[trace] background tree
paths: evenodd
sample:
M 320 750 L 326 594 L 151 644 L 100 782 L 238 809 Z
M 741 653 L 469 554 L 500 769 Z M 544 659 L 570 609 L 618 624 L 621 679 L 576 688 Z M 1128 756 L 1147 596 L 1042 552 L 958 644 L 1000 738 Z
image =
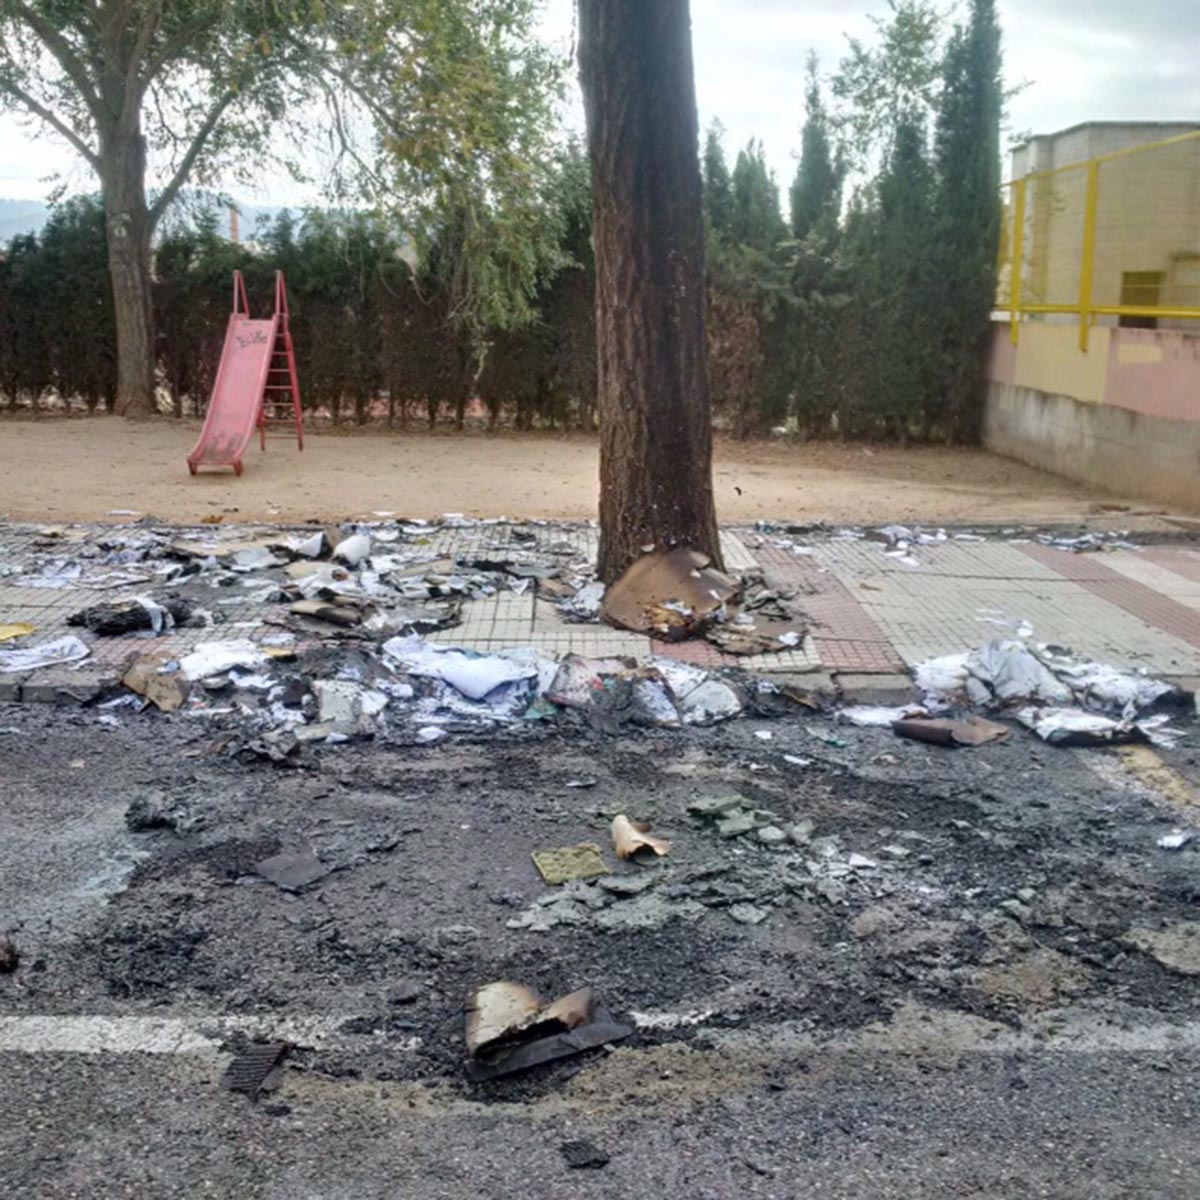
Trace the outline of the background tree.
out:
M 40 236 L 43 288 L 41 299 L 54 386 L 66 404 L 79 398 L 91 412 L 103 401 L 110 409 L 116 398 L 115 327 L 112 294 L 108 286 L 104 209 L 97 197 L 84 195 L 54 208 Z
M 600 411 L 600 578 L 610 583 L 649 546 L 690 545 L 721 563 L 711 474 L 712 432 L 705 340 L 704 227 L 688 0 L 579 0 L 579 55 L 592 167 Z
M 159 365 L 169 391 L 175 416 L 184 416 L 186 399 L 191 401 L 192 415 L 200 415 L 212 389 L 222 348 L 232 295 L 231 274 L 237 268 L 247 273 L 253 303 L 262 303 L 261 288 L 253 287 L 258 270 L 251 254 L 221 235 L 217 213 L 210 209 L 197 212 L 193 222 L 182 223 L 165 233 L 157 252 L 157 277 L 153 291 Z
M 763 251 L 772 249 L 787 236 L 787 229 L 781 214 L 779 188 L 767 164 L 762 141 L 752 139 L 738 155 L 732 175 L 732 211 L 730 225 L 730 237 L 734 242 Z
M 16 379 L 16 347 L 15 342 L 18 314 L 15 308 L 12 287 L 13 267 L 10 242 L 8 252 L 0 253 L 0 402 L 6 402 L 9 409 L 15 409 L 19 401 Z
M 549 328 L 550 382 L 551 419 L 593 431 L 597 424 L 597 351 L 595 315 L 595 264 L 592 243 L 592 201 L 590 168 L 584 148 L 572 138 L 559 157 L 553 199 L 558 214 L 557 223 L 560 233 L 559 263 L 539 290 L 538 309 Z
M 815 53 L 810 53 L 806 61 L 805 121 L 802 132 L 801 148 L 797 171 L 789 193 L 792 237 L 803 240 L 821 221 L 828 227 L 835 227 L 840 207 L 842 181 L 841 172 L 834 160 L 829 119 L 824 105 L 819 78 L 819 64 Z
M 722 231 L 709 219 L 708 274 L 708 359 L 714 408 L 736 438 L 745 438 L 786 414 L 788 386 L 785 367 L 772 333 L 780 329 L 778 306 L 785 282 L 780 270 L 779 248 L 789 233 L 781 215 L 779 189 L 767 165 L 762 143 L 753 138 L 739 154 L 728 184 L 729 219 Z M 717 187 L 724 158 L 706 152 L 706 176 L 709 180 L 706 202 L 720 205 L 723 192 Z
M 67 5 L 50 0 L 4 0 L 0 5 L 0 97 L 66 139 L 98 176 L 105 209 L 108 255 L 118 340 L 118 411 L 135 416 L 153 408 L 154 346 L 151 299 L 151 238 L 165 211 L 190 176 L 204 177 L 234 150 L 252 155 L 263 149 L 266 133 L 289 101 L 299 99 L 286 85 L 289 53 L 276 47 L 277 34 L 289 15 L 286 5 L 215 0 L 175 3 L 123 0 Z M 163 185 L 153 203 L 147 198 L 147 160 L 152 153 L 163 159 Z
M 798 432 L 806 435 L 828 433 L 837 412 L 847 404 L 847 374 L 841 352 L 841 330 L 846 322 L 846 309 L 850 301 L 840 225 L 844 168 L 842 149 L 835 147 L 835 132 L 823 95 L 817 56 L 810 53 L 806 62 L 805 121 L 802 129 L 800 157 L 789 195 L 792 241 L 786 246 L 789 308 L 784 325 L 776 321 L 776 354 L 785 362 L 790 388 L 790 414 Z
M 868 432 L 902 442 L 924 438 L 941 415 L 937 410 L 939 283 L 932 272 L 931 221 L 934 181 L 927 153 L 927 133 L 920 113 L 898 120 L 890 160 L 878 186 L 879 199 L 876 229 L 876 290 L 873 300 L 876 329 L 876 350 L 866 403 L 875 415 L 875 428 Z
M 719 238 L 727 238 L 731 232 L 733 212 L 733 197 L 732 182 L 723 147 L 723 129 L 719 121 L 714 121 L 707 132 L 702 167 L 704 203 L 704 213 L 708 230 Z
M 381 324 L 377 307 L 379 273 L 395 245 L 376 221 L 363 214 L 333 210 L 309 210 L 304 216 L 296 243 L 295 265 L 289 283 L 289 303 L 294 290 L 296 296 L 298 372 L 312 403 L 326 408 L 336 424 L 349 401 L 356 425 L 366 423 L 371 403 L 382 387 Z
M 888 0 L 888 15 L 869 17 L 875 32 L 874 44 L 854 38 L 849 39 L 849 50 L 833 80 L 834 95 L 841 103 L 839 122 L 858 171 L 872 172 L 890 160 L 901 122 L 917 114 L 930 118 L 936 109 L 942 72 L 939 49 L 946 18 L 931 0 Z
M 975 440 L 983 401 L 985 356 L 995 298 L 1002 213 L 1000 190 L 1000 129 L 1003 105 L 1001 39 L 993 0 L 971 0 L 968 25 L 955 28 L 944 57 L 941 100 L 936 131 L 937 194 L 934 207 L 936 230 L 936 276 L 941 285 L 941 388 L 948 436 L 957 441 Z
M 371 118 L 376 140 L 368 169 L 350 172 L 357 196 L 375 204 L 411 236 L 427 289 L 445 300 L 442 336 L 450 350 L 440 376 L 445 391 L 438 403 L 450 404 L 459 427 L 494 333 L 518 330 L 537 321 L 535 297 L 547 278 L 570 261 L 563 252 L 563 211 L 557 203 L 559 148 L 552 102 L 559 92 L 564 63 L 537 41 L 535 27 L 542 0 L 419 0 L 422 53 L 411 52 L 414 19 L 397 20 L 396 8 L 413 9 L 414 0 L 354 6 L 367 12 L 349 75 L 355 95 Z M 363 162 L 349 127 L 339 119 L 335 129 L 352 166 Z M 412 93 L 428 95 L 424 111 L 413 111 Z
M 333 109 L 334 183 L 366 183 L 362 205 L 279 215 L 240 247 L 226 240 L 222 196 L 194 189 L 163 215 L 155 245 L 154 304 L 158 377 L 168 385 L 176 414 L 201 414 L 208 400 L 229 309 L 231 269 L 244 271 L 256 312 L 270 305 L 273 269 L 287 271 L 304 403 L 313 415 L 406 421 L 419 411 L 431 422 L 465 420 L 471 399 L 482 398 L 494 425 L 594 428 L 599 403 L 591 175 L 587 154 L 520 102 L 552 95 L 556 66 L 542 51 L 506 48 L 524 26 L 526 0 L 498 0 L 513 18 L 481 64 L 472 60 L 470 34 L 442 7 L 425 28 L 444 48 L 408 51 L 453 72 L 446 87 L 471 103 L 475 120 L 409 128 L 396 123 L 387 71 L 377 77 L 374 122 L 338 133 L 343 101 Z M 706 343 L 711 405 L 717 427 L 743 437 L 785 425 L 800 435 L 968 440 L 977 435 L 982 399 L 982 357 L 992 301 L 999 121 L 999 41 L 992 4 L 977 0 L 961 28 L 928 19 L 927 5 L 904 0 L 841 65 L 837 105 L 826 104 L 814 61 L 809 62 L 803 143 L 785 222 L 761 146 L 753 139 L 730 172 L 716 123 L 707 136 L 701 161 L 705 235 Z M 97 197 L 57 204 L 44 231 L 0 248 L 0 395 L 9 405 L 113 404 L 116 386 L 112 293 L 106 289 L 106 212 Z M 339 66 L 398 60 L 385 31 L 365 24 Z M 851 194 L 840 203 L 848 138 Z M 494 92 L 506 55 L 516 76 Z M 350 135 L 365 132 L 382 140 L 373 147 Z
M 842 435 L 892 438 L 904 441 L 945 433 L 937 375 L 940 296 L 931 247 L 936 189 L 928 133 L 937 116 L 941 93 L 944 16 L 927 0 L 890 0 L 887 16 L 873 19 L 876 35 L 871 44 L 853 40 L 833 82 L 834 95 L 840 102 L 837 124 L 851 158 L 856 188 L 840 239 L 840 255 L 851 300 L 842 315 L 841 368 L 850 387 L 836 413 L 837 426 Z
M 381 325 L 381 374 L 388 401 L 387 425 L 392 426 L 398 418 L 402 426 L 407 424 L 416 408 L 424 401 L 424 386 L 431 343 L 422 337 L 420 324 L 426 304 L 416 287 L 412 262 L 401 246 L 381 264 L 376 284 Z
M 44 315 L 44 264 L 39 240 L 34 234 L 16 236 L 9 243 L 0 274 L 4 295 L 2 314 L 5 319 L 4 337 L 0 339 L 0 384 L 7 396 L 9 408 L 15 408 L 25 397 L 36 410 L 41 396 L 53 386 L 52 357 Z
M 26 114 L 66 140 L 96 174 L 105 206 L 109 268 L 115 304 L 118 364 L 117 410 L 130 415 L 148 414 L 154 407 L 154 346 L 151 294 L 151 240 L 165 212 L 188 181 L 247 178 L 271 161 L 290 165 L 282 149 L 314 125 L 313 99 L 324 98 L 340 155 L 337 163 L 367 169 L 370 164 L 350 133 L 357 127 L 347 97 L 375 116 L 376 167 L 403 160 L 421 180 L 411 191 L 432 205 L 467 180 L 491 179 L 494 197 L 513 197 L 515 178 L 529 171 L 518 160 L 521 148 L 496 143 L 515 127 L 544 119 L 552 68 L 530 33 L 535 0 L 189 0 L 99 0 L 67 5 L 58 0 L 0 0 L 0 104 Z M 148 168 L 162 181 L 152 201 L 148 196 Z
M 847 365 L 839 349 L 839 334 L 846 321 L 845 310 L 850 301 L 844 252 L 837 231 L 821 225 L 804 239 L 794 239 L 780 245 L 775 268 L 778 280 L 767 297 L 769 316 L 764 333 L 769 365 L 759 390 L 760 425 L 785 423 L 804 437 L 826 435 L 832 431 L 836 414 L 847 405 L 848 393 Z

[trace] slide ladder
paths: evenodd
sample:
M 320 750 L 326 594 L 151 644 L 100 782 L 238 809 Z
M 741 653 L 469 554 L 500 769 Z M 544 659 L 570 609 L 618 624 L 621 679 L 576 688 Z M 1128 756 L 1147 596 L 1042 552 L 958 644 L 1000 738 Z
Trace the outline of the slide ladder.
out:
M 237 476 L 242 474 L 244 453 L 256 429 L 263 450 L 269 437 L 295 437 L 299 450 L 303 449 L 303 419 L 294 350 L 289 324 L 289 309 L 283 272 L 275 272 L 275 312 L 269 319 L 251 319 L 243 276 L 235 270 L 232 309 L 212 395 L 201 435 L 187 461 L 193 476 L 201 466 L 232 466 Z

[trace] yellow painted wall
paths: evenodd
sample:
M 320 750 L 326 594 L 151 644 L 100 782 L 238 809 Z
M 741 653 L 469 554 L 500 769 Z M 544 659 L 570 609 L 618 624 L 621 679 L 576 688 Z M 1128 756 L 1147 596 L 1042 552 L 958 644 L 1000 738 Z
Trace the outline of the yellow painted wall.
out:
M 1098 403 L 1103 399 L 1108 373 L 1110 330 L 1101 326 L 1092 330 L 1089 351 L 1084 354 L 1079 347 L 1079 333 L 1076 324 L 1055 324 L 1032 321 L 1022 323 L 1012 382 L 1017 386 L 1057 395 L 1069 396 L 1090 403 Z

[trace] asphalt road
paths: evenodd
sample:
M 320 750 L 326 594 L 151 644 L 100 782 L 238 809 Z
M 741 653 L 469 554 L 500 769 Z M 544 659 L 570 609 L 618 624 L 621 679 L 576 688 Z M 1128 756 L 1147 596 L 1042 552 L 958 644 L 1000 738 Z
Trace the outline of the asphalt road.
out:
M 133 717 L 103 727 L 89 714 L 28 707 L 0 710 L 0 779 L 0 914 L 22 956 L 17 972 L 0 978 L 0 1193 L 5 1197 L 258 1197 L 294 1200 L 378 1197 L 795 1197 L 1189 1199 L 1200 1193 L 1196 1108 L 1200 1073 L 1200 976 L 1188 973 L 1187 939 L 1157 957 L 1138 936 L 1187 933 L 1199 895 L 1196 851 L 1162 852 L 1154 840 L 1181 819 L 1114 751 L 1051 750 L 1026 737 L 955 753 L 802 717 L 685 733 L 478 738 L 420 750 L 380 745 L 326 747 L 298 769 L 239 758 L 237 740 L 183 718 Z M 549 997 L 586 983 L 637 1030 L 627 1041 L 508 1080 L 474 1086 L 463 1077 L 463 1009 L 471 989 L 498 978 L 521 979 Z M 518 926 L 548 893 L 528 857 L 536 847 L 607 841 L 607 821 L 616 811 L 650 819 L 674 844 L 647 904 L 622 898 L 581 921 L 536 931 Z M 814 843 L 782 852 L 718 836 L 686 815 L 687 804 L 722 794 L 814 826 Z M 233 1048 L 257 1034 L 294 1042 L 278 1090 L 253 1102 L 220 1086 Z M 255 864 L 303 840 L 332 870 L 296 895 L 269 885 Z M 125 813 L 139 797 L 168 807 L 179 826 L 130 830 Z M 803 880 L 856 853 L 874 865 L 849 869 L 827 895 Z M 560 1147 L 591 1141 L 606 1165 L 571 1169 Z M 1194 788 L 1198 762 L 1187 751 L 1166 758 L 1175 778 Z M 757 924 L 732 917 L 738 903 L 767 912 Z

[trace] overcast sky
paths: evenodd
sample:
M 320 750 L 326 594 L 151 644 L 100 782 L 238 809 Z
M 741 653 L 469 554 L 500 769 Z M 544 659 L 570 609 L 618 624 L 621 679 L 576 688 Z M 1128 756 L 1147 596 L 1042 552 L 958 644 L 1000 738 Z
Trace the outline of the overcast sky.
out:
M 1047 133 L 1087 120 L 1200 120 L 1200 0 L 997 0 L 1005 37 L 1005 65 L 1009 84 L 1028 79 L 1030 86 L 1011 103 L 1011 129 Z M 832 72 L 845 49 L 847 35 L 869 37 L 868 14 L 886 11 L 886 0 L 692 0 L 698 102 L 702 126 L 719 117 L 727 130 L 727 147 L 732 151 L 753 136 L 761 137 L 782 185 L 791 177 L 802 119 L 803 65 L 810 48 L 819 53 L 824 72 Z M 52 139 L 7 116 L 0 116 L 0 197 L 39 199 L 47 192 L 46 176 L 63 169 L 77 186 L 89 186 L 86 174 L 72 166 L 72 156 Z M 573 37 L 573 0 L 545 0 L 545 35 L 566 53 Z M 257 196 L 237 190 L 244 201 L 275 204 L 317 200 L 316 194 L 298 193 L 292 184 L 266 182 Z M 568 118 L 580 120 L 577 103 Z

